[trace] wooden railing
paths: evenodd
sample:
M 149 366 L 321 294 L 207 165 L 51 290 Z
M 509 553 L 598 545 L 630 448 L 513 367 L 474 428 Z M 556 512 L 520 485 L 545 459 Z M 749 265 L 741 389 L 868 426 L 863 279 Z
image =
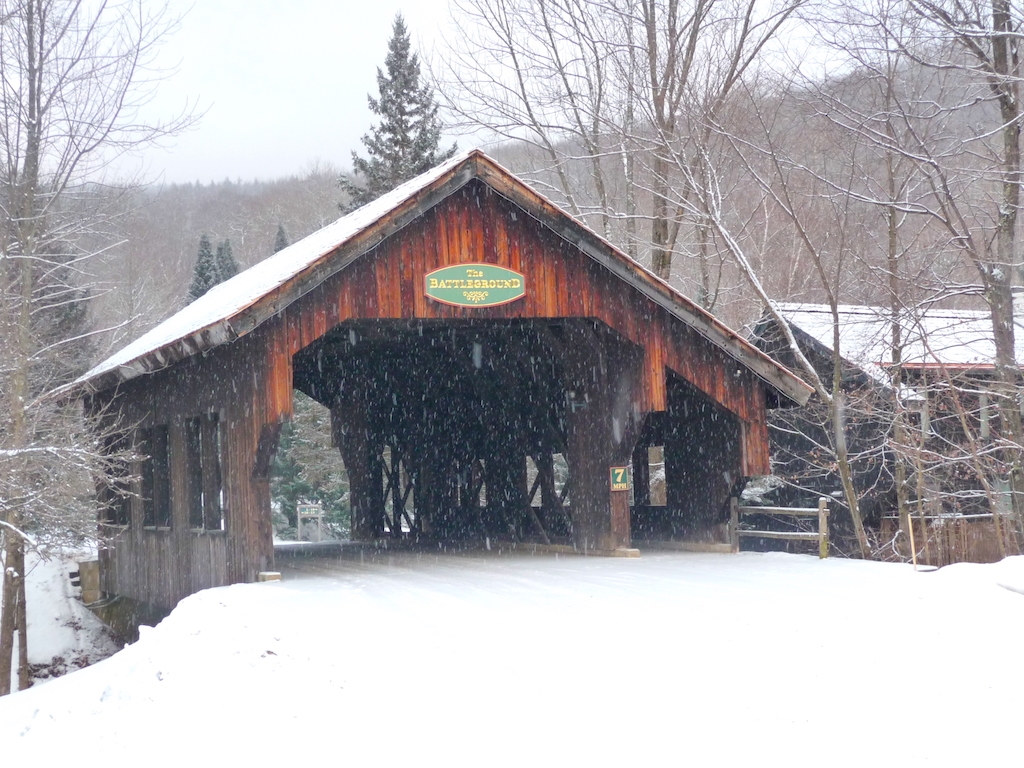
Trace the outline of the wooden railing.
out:
M 829 543 L 828 521 L 829 511 L 827 498 L 821 497 L 817 508 L 765 507 L 751 507 L 741 506 L 736 498 L 731 498 L 730 531 L 730 540 L 733 553 L 739 552 L 740 537 L 771 538 L 786 540 L 817 541 L 819 548 L 819 558 L 827 558 Z M 743 515 L 778 515 L 798 517 L 818 517 L 818 532 L 802 531 L 771 531 L 740 528 Z

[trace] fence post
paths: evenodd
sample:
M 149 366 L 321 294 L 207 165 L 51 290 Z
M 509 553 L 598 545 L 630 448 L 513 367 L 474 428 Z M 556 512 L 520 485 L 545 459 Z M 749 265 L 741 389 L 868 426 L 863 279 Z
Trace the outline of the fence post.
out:
M 824 559 L 828 557 L 829 543 L 828 518 L 829 513 L 828 504 L 828 499 L 820 496 L 818 504 L 819 545 L 819 558 Z
M 730 498 L 730 522 L 729 529 L 731 549 L 734 554 L 739 552 L 739 504 L 738 500 L 735 496 Z

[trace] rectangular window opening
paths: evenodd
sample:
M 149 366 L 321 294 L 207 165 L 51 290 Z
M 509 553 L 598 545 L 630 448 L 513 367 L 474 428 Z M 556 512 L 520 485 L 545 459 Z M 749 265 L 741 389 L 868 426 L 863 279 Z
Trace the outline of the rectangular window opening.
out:
M 667 502 L 664 451 L 664 446 L 649 446 L 647 450 L 648 454 L 648 482 L 649 504 L 653 506 L 666 506 Z
M 571 490 L 569 486 L 569 471 L 567 459 L 562 453 L 553 453 L 553 462 L 554 486 L 557 496 L 563 503 L 568 504 L 570 501 L 569 497 Z
M 140 431 L 140 450 L 143 456 L 140 474 L 142 483 L 143 525 L 147 527 L 170 528 L 171 523 L 169 449 L 168 428 L 165 424 Z
M 188 477 L 189 520 L 191 529 L 209 531 L 224 530 L 222 474 L 221 469 L 221 441 L 218 414 L 212 413 L 207 415 L 189 419 L 185 429 L 186 462 Z
M 104 444 L 104 453 L 107 458 L 106 473 L 100 484 L 99 495 L 103 524 L 113 527 L 129 527 L 131 520 L 131 469 L 128 459 L 130 448 L 130 434 L 120 433 L 106 437 Z
M 225 531 L 224 504 L 224 494 L 222 468 L 223 445 L 218 413 L 210 413 L 203 423 L 204 447 L 204 499 L 205 529 Z
M 188 498 L 189 524 L 192 529 L 202 529 L 204 525 L 203 494 L 202 425 L 199 416 L 188 420 L 185 426 L 186 461 L 188 480 Z

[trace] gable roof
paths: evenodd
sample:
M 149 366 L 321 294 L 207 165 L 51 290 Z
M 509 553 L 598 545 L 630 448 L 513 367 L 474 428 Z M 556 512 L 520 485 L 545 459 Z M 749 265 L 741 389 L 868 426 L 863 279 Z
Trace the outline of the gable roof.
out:
M 905 368 L 945 367 L 955 369 L 981 369 L 994 367 L 995 349 L 991 315 L 986 311 L 927 308 L 916 314 L 906 313 L 900 318 L 903 345 L 901 365 Z M 890 382 L 885 370 L 892 365 L 891 322 L 890 310 L 886 307 L 858 305 L 838 305 L 840 348 L 843 358 L 859 367 L 875 380 L 884 383 Z M 833 349 L 833 314 L 828 304 L 781 303 L 777 305 L 781 315 L 794 327 L 800 329 L 830 353 Z M 1016 358 L 1019 366 L 1024 360 L 1024 321 L 1015 313 Z
M 538 193 L 479 150 L 473 149 L 458 155 L 222 283 L 99 364 L 64 388 L 64 392 L 100 391 L 242 337 L 475 178 L 515 204 L 752 371 L 785 399 L 802 405 L 812 391 L 803 381 L 660 279 Z

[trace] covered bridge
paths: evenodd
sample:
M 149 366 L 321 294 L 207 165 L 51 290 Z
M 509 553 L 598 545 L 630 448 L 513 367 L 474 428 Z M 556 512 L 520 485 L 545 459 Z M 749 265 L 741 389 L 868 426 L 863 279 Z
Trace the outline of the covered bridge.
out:
M 102 590 L 162 608 L 203 587 L 251 581 L 274 564 L 268 475 L 282 425 L 291 415 L 294 388 L 331 409 L 332 431 L 350 477 L 353 539 L 397 537 L 441 542 L 508 538 L 570 543 L 581 551 L 612 552 L 637 538 L 706 537 L 726 517 L 726 501 L 742 477 L 768 473 L 766 409 L 805 401 L 810 391 L 799 379 L 477 150 L 454 158 L 223 283 L 84 375 L 72 386 L 92 410 L 118 420 L 141 459 L 134 472 L 137 495 L 107 507 L 110 544 L 101 555 Z M 667 504 L 654 507 L 647 496 L 648 446 L 664 445 Z M 633 500 L 613 481 L 631 459 L 635 474 Z M 568 488 L 556 489 L 553 467 L 559 453 L 568 464 Z

